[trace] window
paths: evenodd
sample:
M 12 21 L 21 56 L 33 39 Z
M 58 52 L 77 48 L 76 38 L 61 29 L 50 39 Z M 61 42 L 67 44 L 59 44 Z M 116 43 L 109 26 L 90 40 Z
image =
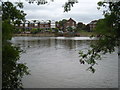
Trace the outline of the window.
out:
M 48 25 L 45 25 L 45 27 L 48 27 Z
M 20 26 L 23 26 L 23 24 L 20 24 Z
M 28 27 L 28 24 L 26 22 L 25 27 Z
M 40 27 L 43 27 L 43 25 L 40 25 Z
M 38 26 L 37 22 L 36 24 L 35 22 L 35 26 Z
M 72 24 L 74 27 L 74 22 Z

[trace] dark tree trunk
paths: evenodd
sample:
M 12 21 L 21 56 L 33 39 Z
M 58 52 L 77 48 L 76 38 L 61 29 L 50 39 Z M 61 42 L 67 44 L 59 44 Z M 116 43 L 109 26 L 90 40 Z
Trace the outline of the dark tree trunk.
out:
M 118 52 L 118 87 L 120 87 L 120 76 L 119 78 L 120 72 L 120 42 L 119 40 Z

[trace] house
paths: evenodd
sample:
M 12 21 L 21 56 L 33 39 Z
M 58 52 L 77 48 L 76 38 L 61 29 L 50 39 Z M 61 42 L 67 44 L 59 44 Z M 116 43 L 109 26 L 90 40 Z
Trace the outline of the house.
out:
M 64 19 L 60 21 L 56 22 L 56 28 L 58 28 L 60 30 L 65 32 L 69 30 L 67 30 L 68 28 L 75 29 L 76 27 L 76 21 L 71 18 L 68 20 Z
M 51 28 L 51 23 L 46 21 L 47 22 L 41 22 L 37 20 L 33 20 L 29 21 L 27 20 L 24 22 L 22 22 L 19 24 L 14 25 L 19 29 L 29 29 L 29 30 L 34 28 L 38 29 L 42 29 L 46 30 Z
M 72 27 L 73 29 L 76 28 L 76 21 L 71 18 L 70 19 L 66 21 L 65 26 L 65 28 Z
M 51 24 L 51 28 L 53 29 L 56 28 L 56 24 L 54 20 L 52 20 L 50 24 Z
M 38 29 L 44 29 L 42 30 L 47 31 L 52 30 L 53 31 L 57 28 L 62 31 L 69 31 L 67 30 L 68 28 L 75 29 L 76 27 L 76 21 L 71 18 L 68 20 L 64 19 L 61 21 L 61 25 L 58 21 L 58 23 L 53 20 L 52 21 L 50 20 L 45 21 L 41 20 L 42 21 L 36 20 L 25 20 L 25 21 L 18 24 L 15 24 L 16 28 L 20 29 L 29 30 L 34 29 L 32 28 L 40 30 Z
M 37 28 L 47 30 L 51 28 L 51 24 L 46 22 L 42 23 L 41 22 Z
M 89 23 L 90 31 L 93 31 L 96 26 L 98 20 L 93 20 L 95 21 L 92 21 Z

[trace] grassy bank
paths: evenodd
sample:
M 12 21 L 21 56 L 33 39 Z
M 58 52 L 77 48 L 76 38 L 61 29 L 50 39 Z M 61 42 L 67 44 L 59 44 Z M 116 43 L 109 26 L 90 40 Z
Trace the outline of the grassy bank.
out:
M 52 37 L 57 36 L 53 33 L 43 33 L 31 34 L 27 34 L 21 33 L 23 34 L 14 34 L 14 36 L 30 36 L 43 37 Z
M 92 32 L 88 32 L 80 31 L 82 32 L 72 34 L 70 33 L 45 33 L 47 32 L 43 33 L 31 34 L 24 34 L 26 33 L 18 34 L 14 34 L 14 36 L 31 36 L 44 37 L 55 37 L 59 36 L 70 37 L 78 36 L 79 37 L 90 37 L 90 36 L 95 34 Z
M 81 37 L 89 37 L 93 35 L 95 35 L 95 33 L 94 32 L 90 32 L 80 31 L 79 33 Z

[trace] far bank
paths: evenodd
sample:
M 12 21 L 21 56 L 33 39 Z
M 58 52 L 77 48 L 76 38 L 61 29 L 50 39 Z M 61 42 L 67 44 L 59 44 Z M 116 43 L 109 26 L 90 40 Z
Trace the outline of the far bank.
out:
M 66 37 L 72 37 L 70 36 L 75 37 L 77 37 L 75 36 L 80 37 L 89 37 L 96 34 L 93 33 L 95 32 L 85 32 L 75 33 L 71 32 L 67 33 L 69 32 L 63 33 L 55 33 L 46 32 L 42 33 L 35 33 L 37 34 L 26 33 L 14 34 L 14 36 L 31 36 L 44 37 L 57 37 L 61 36 Z

